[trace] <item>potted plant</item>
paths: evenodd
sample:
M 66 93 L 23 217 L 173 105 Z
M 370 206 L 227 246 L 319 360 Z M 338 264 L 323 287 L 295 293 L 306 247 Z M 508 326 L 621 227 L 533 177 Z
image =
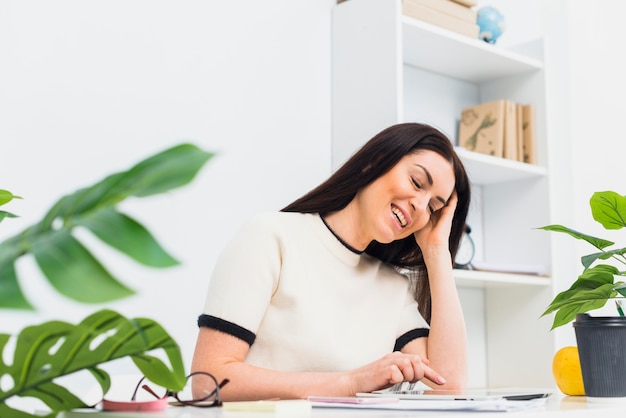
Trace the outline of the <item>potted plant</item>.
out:
M 41 221 L 0 243 L 0 309 L 34 310 L 35 308 L 22 291 L 15 264 L 20 257 L 31 254 L 51 286 L 62 295 L 79 302 L 96 304 L 109 302 L 130 296 L 134 292 L 111 274 L 105 267 L 73 233 L 76 227 L 86 228 L 103 242 L 144 265 L 161 269 L 178 264 L 140 223 L 117 209 L 117 204 L 129 197 L 141 198 L 169 191 L 189 183 L 213 155 L 190 144 L 180 144 L 148 158 L 126 171 L 114 174 L 89 187 L 83 188 L 58 200 Z M 182 357 L 178 345 L 156 321 L 145 318 L 129 319 L 110 309 L 104 309 L 90 315 L 76 325 L 61 321 L 52 321 L 24 328 L 15 336 L 0 333 L 0 377 L 4 378 L 0 390 L 0 417 L 55 417 L 59 412 L 89 406 L 69 389 L 60 378 L 86 369 L 100 386 L 104 395 L 110 389 L 111 379 L 101 364 L 120 358 L 130 357 L 139 370 L 151 381 L 174 391 L 181 390 L 186 380 Z M 46 416 L 14 406 L 11 401 L 22 397 L 37 398 L 50 409 Z M 6 190 L 0 190 L 0 206 L 20 197 Z M 0 210 L 0 222 L 16 215 Z M 152 354 L 157 349 L 165 353 L 166 361 Z M 9 351 L 10 340 L 15 343 Z
M 574 324 L 586 396 L 591 397 L 626 397 L 626 357 L 622 354 L 626 343 L 626 319 L 622 305 L 626 296 L 626 285 L 623 280 L 626 275 L 624 268 L 626 264 L 626 248 L 621 245 L 614 248 L 615 242 L 585 234 L 561 225 L 549 225 L 539 229 L 565 233 L 577 239 L 585 241 L 597 250 L 581 258 L 583 271 L 569 288 L 556 296 L 542 315 L 555 313 L 552 330 L 575 320 Z M 626 197 L 612 191 L 595 192 L 589 201 L 593 218 L 607 230 L 618 230 L 626 227 Z M 617 309 L 618 316 L 592 316 L 587 312 L 604 307 L 609 300 L 613 300 Z

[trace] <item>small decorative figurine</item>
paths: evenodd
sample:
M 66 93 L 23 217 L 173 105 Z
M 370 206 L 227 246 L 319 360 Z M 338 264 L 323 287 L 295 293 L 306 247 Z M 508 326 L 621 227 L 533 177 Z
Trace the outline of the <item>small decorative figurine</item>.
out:
M 477 15 L 477 23 L 479 27 L 479 38 L 489 43 L 494 44 L 499 37 L 501 36 L 505 29 L 505 22 L 504 17 L 498 10 L 491 6 L 486 6 L 479 9 Z

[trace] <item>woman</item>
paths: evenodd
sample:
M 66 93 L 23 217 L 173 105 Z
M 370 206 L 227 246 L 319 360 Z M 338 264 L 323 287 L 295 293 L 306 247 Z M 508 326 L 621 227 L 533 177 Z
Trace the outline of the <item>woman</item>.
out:
M 464 228 L 470 200 L 470 188 L 467 175 L 447 136 L 432 127 L 412 122 L 389 127 L 370 140 L 325 182 L 279 212 L 259 215 L 247 223 L 219 258 L 211 279 L 205 309 L 198 322 L 200 328 L 191 370 L 203 370 L 230 381 L 221 392 L 223 400 L 290 399 L 318 395 L 349 396 L 388 387 L 396 383 L 421 381 L 430 386 L 445 389 L 462 389 L 466 379 L 466 339 L 464 321 L 453 277 L 452 262 Z

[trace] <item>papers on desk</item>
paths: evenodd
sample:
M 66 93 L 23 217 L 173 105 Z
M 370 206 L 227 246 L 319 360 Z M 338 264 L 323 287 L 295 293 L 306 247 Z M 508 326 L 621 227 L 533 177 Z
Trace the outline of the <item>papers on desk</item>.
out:
M 396 402 L 376 403 L 352 402 L 343 402 L 330 401 L 326 402 L 314 401 L 311 402 L 313 408 L 341 408 L 364 409 L 402 410 L 431 411 L 471 411 L 494 412 L 510 412 L 524 410 L 545 406 L 546 398 L 535 399 L 522 401 L 501 399 L 479 400 L 399 400 Z

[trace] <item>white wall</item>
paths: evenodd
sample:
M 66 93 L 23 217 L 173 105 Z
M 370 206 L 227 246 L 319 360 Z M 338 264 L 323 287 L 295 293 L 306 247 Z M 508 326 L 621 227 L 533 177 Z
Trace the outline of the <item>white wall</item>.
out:
M 22 216 L 0 224 L 0 240 L 39 220 L 56 199 L 116 171 L 125 170 L 144 157 L 186 140 L 220 155 L 209 163 L 192 185 L 169 194 L 126 203 L 122 208 L 143 222 L 183 264 L 168 270 L 151 270 L 135 265 L 102 246 L 94 248 L 109 268 L 138 291 L 137 296 L 107 306 L 129 316 L 148 316 L 162 323 L 180 344 L 188 367 L 197 331 L 196 320 L 202 309 L 212 264 L 224 243 L 245 218 L 258 211 L 278 210 L 330 174 L 330 0 L 205 1 L 201 0 L 157 1 L 1 0 L 0 11 L 0 187 L 25 197 L 2 208 Z M 24 259 L 18 265 L 26 291 L 40 309 L 36 314 L 0 311 L 0 332 L 16 333 L 22 326 L 53 318 L 74 322 L 102 307 L 75 304 L 53 293 L 30 259 Z
M 571 184 L 575 191 L 573 203 L 575 212 L 573 227 L 589 234 L 615 241 L 620 249 L 626 244 L 624 230 L 606 232 L 592 217 L 588 201 L 595 191 L 612 190 L 626 196 L 626 190 L 624 157 L 626 153 L 626 137 L 624 129 L 626 86 L 622 56 L 626 34 L 626 29 L 621 18 L 626 12 L 626 3 L 617 1 L 605 0 L 596 1 L 591 9 L 587 2 L 577 0 L 570 3 L 569 79 L 570 83 L 570 130 L 572 146 L 572 173 Z M 580 266 L 579 257 L 595 250 L 589 245 L 580 241 L 577 245 L 578 251 L 576 262 Z M 608 304 L 600 313 L 617 314 L 614 305 Z

